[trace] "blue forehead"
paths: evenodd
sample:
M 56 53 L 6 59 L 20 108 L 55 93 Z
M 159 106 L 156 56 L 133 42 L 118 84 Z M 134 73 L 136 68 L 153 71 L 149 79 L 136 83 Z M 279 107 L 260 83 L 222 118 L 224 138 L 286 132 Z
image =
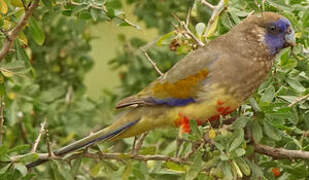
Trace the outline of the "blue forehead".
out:
M 285 32 L 286 30 L 291 24 L 289 20 L 285 18 L 281 18 L 274 22 L 274 23 L 277 27 L 278 28 L 279 28 L 281 32 Z

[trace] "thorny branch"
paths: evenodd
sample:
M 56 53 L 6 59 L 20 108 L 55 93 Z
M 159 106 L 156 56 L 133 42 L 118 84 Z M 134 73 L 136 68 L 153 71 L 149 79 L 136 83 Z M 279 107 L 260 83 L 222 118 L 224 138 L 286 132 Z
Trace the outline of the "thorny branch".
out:
M 38 145 L 41 139 L 41 137 L 45 130 L 46 120 L 46 118 L 41 124 L 41 126 L 38 137 L 37 138 L 35 141 L 31 150 L 31 154 L 32 153 L 36 152 Z
M 135 155 L 136 155 L 142 146 L 143 142 L 145 138 L 148 134 L 148 132 L 143 133 L 141 136 L 140 136 L 136 142 L 136 143 L 133 147 L 132 154 Z
M 22 17 L 14 28 L 8 32 L 7 33 L 7 37 L 4 41 L 2 48 L 0 51 L 0 61 L 4 59 L 9 52 L 12 46 L 14 41 L 18 35 L 19 33 L 25 26 L 26 25 L 29 18 L 35 9 L 38 5 L 39 4 L 39 0 L 33 0 L 30 4 L 30 6 L 25 9 L 25 13 L 23 17 Z

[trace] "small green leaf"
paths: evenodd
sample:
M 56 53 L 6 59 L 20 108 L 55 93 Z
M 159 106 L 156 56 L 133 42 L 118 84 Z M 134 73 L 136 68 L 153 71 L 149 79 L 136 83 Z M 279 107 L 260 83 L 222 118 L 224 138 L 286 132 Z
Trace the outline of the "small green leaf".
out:
M 166 167 L 169 169 L 176 171 L 180 171 L 185 172 L 185 170 L 184 166 L 183 166 L 180 164 L 175 163 L 173 162 L 169 162 L 169 160 L 166 164 Z
M 251 174 L 251 170 L 249 166 L 244 159 L 240 158 L 237 158 L 236 161 L 237 164 L 244 175 L 249 176 Z
M 6 173 L 7 171 L 11 166 L 10 162 L 9 164 L 8 164 L 0 169 L 0 175 Z
M 243 156 L 246 152 L 245 150 L 241 148 L 237 148 L 235 151 L 236 155 L 239 157 Z
M 264 93 L 261 98 L 261 102 L 272 102 L 273 98 L 274 100 L 275 94 L 275 89 L 273 85 L 271 85 L 265 89 Z
M 276 141 L 282 140 L 281 139 L 281 137 L 277 129 L 276 129 L 265 120 L 263 122 L 264 130 L 265 134 L 270 138 Z
M 263 131 L 261 126 L 257 119 L 256 119 L 252 121 L 251 126 L 250 126 L 253 137 L 255 142 L 258 142 L 256 143 L 260 142 L 263 136 Z
M 16 146 L 11 149 L 9 149 L 8 153 L 16 152 L 19 153 L 24 152 L 30 149 L 30 145 L 29 144 L 26 144 L 22 145 Z
M 195 120 L 190 120 L 189 122 L 190 128 L 192 132 L 191 131 L 192 135 L 194 135 L 200 137 L 201 135 L 201 133 L 198 128 L 197 123 Z
M 73 176 L 77 176 L 75 175 L 77 174 L 81 164 L 82 158 L 79 158 L 75 160 L 72 167 L 71 171 Z
M 36 153 L 30 153 L 28 154 L 27 154 L 20 158 L 19 161 L 25 163 L 37 160 L 39 157 L 40 156 Z
M 27 175 L 27 168 L 25 167 L 26 166 L 20 163 L 14 163 L 14 168 L 16 168 L 22 175 L 23 176 Z
M 192 166 L 190 166 L 190 168 L 187 173 L 185 177 L 185 180 L 192 180 L 196 178 L 201 170 L 203 169 L 202 162 L 203 162 L 202 159 L 202 154 L 198 152 L 197 152 L 194 158 Z
M 45 35 L 43 30 L 39 23 L 33 18 L 31 16 L 29 23 L 29 31 L 31 35 L 31 36 L 38 45 L 43 45 L 43 44 L 45 40 Z
M 235 130 L 236 134 L 234 135 L 236 135 L 230 146 L 229 151 L 230 152 L 234 150 L 235 149 L 240 146 L 244 139 L 244 133 L 243 129 L 239 129 Z
M 124 170 L 122 174 L 122 179 L 124 180 L 128 180 L 130 175 L 132 174 L 132 171 L 133 169 L 131 161 L 128 161 L 128 162 L 125 169 Z
M 293 78 L 293 79 L 289 77 L 286 79 L 286 82 L 294 89 L 299 92 L 304 92 L 306 90 L 303 86 L 298 80 Z
M 172 31 L 168 33 L 161 36 L 157 42 L 157 46 L 162 46 L 164 44 L 165 40 L 166 40 L 170 38 L 176 34 L 176 32 L 174 31 Z
M 238 118 L 237 119 L 233 124 L 233 128 L 235 129 L 239 129 L 244 128 L 250 119 L 250 118 L 243 116 L 242 116 Z

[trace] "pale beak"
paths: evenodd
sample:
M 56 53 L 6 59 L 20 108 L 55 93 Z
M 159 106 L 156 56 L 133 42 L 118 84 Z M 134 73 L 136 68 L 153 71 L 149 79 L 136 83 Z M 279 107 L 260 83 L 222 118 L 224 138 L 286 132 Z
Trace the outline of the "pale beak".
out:
M 286 32 L 285 37 L 285 47 L 291 46 L 295 46 L 296 43 L 294 31 L 291 27 L 289 27 Z

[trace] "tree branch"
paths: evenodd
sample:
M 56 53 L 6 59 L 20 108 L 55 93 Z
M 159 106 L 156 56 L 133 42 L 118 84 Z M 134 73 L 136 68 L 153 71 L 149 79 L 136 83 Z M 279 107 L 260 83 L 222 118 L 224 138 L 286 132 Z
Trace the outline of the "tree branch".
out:
M 291 107 L 300 102 L 308 98 L 309 98 L 309 94 L 306 95 L 301 97 L 300 97 L 296 100 L 287 106 L 290 107 Z
M 39 134 L 33 145 L 32 149 L 31 150 L 32 153 L 36 152 L 38 145 L 40 141 L 42 135 L 45 130 L 46 120 L 46 118 L 41 124 L 41 130 L 40 128 Z
M 189 22 L 188 17 L 190 17 L 190 15 L 187 15 L 186 22 L 186 23 L 182 21 L 175 15 L 173 15 L 177 21 L 184 29 L 186 34 L 190 36 L 188 37 L 190 37 L 199 45 L 197 46 L 203 47 L 205 44 L 196 37 L 191 31 L 188 27 Z M 188 14 L 192 12 L 191 11 L 189 8 Z
M 151 59 L 146 51 L 142 50 L 146 58 L 151 64 L 157 73 L 161 76 L 165 75 L 164 74 L 164 72 L 163 74 L 157 66 L 156 63 L 151 60 L 153 59 Z
M 265 145 L 259 144 L 254 144 L 254 148 L 255 152 L 262 154 L 264 154 L 270 156 L 274 158 L 281 159 L 300 159 L 309 160 L 309 152 L 305 151 L 297 150 L 290 150 L 282 148 L 276 148 Z
M 215 6 L 214 6 L 206 1 L 207 0 L 201 0 L 199 1 L 207 7 L 213 10 L 215 9 Z
M 148 134 L 148 132 L 146 132 L 142 134 L 138 139 L 134 147 L 133 146 L 132 154 L 135 155 L 136 155 L 142 146 L 143 142 L 145 138 Z
M 9 52 L 12 46 L 14 41 L 18 35 L 21 30 L 22 32 L 22 30 L 27 23 L 28 20 L 32 13 L 38 5 L 39 4 L 39 0 L 33 0 L 30 6 L 26 9 L 25 8 L 25 13 L 24 15 L 13 29 L 7 33 L 7 37 L 4 41 L 2 48 L 0 52 L 0 61 L 4 59 Z

